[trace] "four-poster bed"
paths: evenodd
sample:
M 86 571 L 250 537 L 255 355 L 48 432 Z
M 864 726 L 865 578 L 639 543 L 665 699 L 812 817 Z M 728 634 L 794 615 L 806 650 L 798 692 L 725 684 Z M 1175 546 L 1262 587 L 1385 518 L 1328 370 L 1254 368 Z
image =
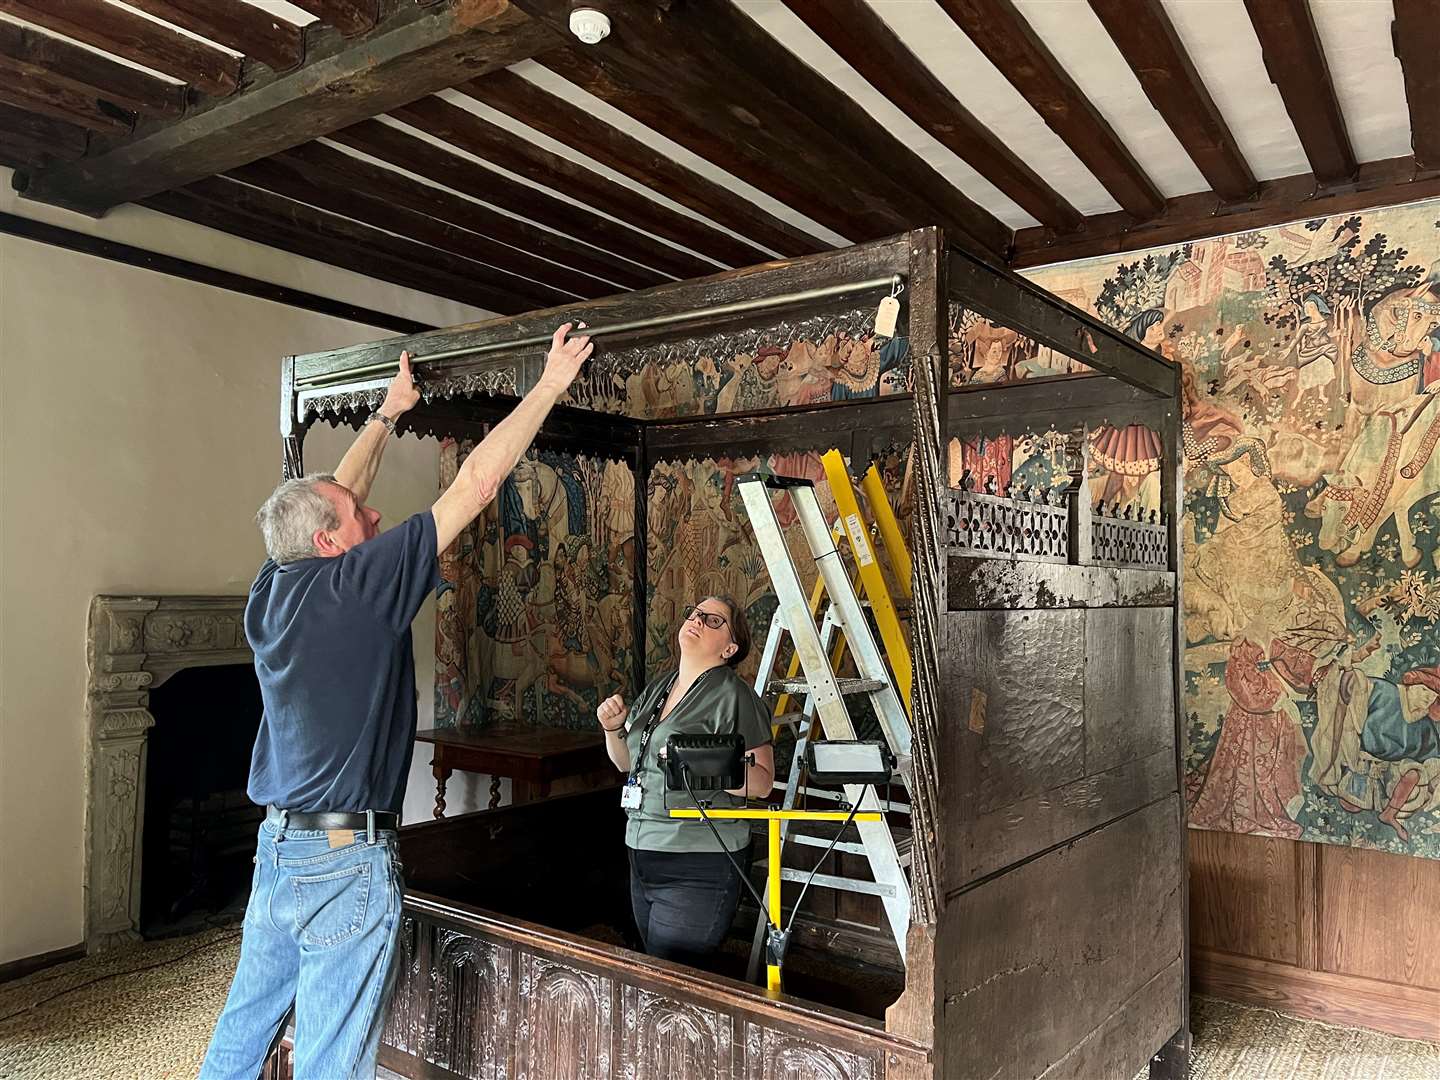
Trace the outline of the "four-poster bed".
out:
M 557 409 L 536 447 L 621 463 L 634 477 L 628 676 L 644 683 L 648 602 L 663 587 L 647 575 L 646 523 L 654 517 L 651 479 L 673 462 L 841 449 L 855 473 L 898 446 L 912 462 L 914 776 L 909 787 L 912 913 L 903 964 L 871 905 L 833 905 L 802 924 L 794 980 L 779 1000 L 738 980 L 652 959 L 624 947 L 629 916 L 620 810 L 612 788 L 407 826 L 401 840 L 409 884 L 401 964 L 380 1060 L 412 1077 L 840 1078 L 858 1080 L 1009 1076 L 1132 1076 L 1150 1060 L 1152 1076 L 1183 1077 L 1188 1059 L 1185 847 L 1179 699 L 1179 372 L 1160 357 L 1014 275 L 946 246 L 942 232 L 928 228 L 865 245 L 473 325 L 284 360 L 281 423 L 286 473 L 301 473 L 303 433 L 317 419 L 358 425 L 379 400 L 403 348 L 416 355 L 422 399 L 401 430 L 422 437 L 475 438 L 532 384 L 554 325 L 583 320 L 596 340 L 594 385 L 638 387 L 617 364 L 625 357 L 732 360 L 737 381 L 769 344 L 790 342 L 813 320 L 854 328 L 901 282 L 907 356 L 868 392 L 792 408 L 660 416 L 627 399 L 624 414 L 576 406 Z M 956 308 L 973 312 L 1086 365 L 1087 375 L 951 390 L 950 332 Z M 1163 453 L 1160 513 L 1099 513 L 1088 495 L 1086 431 L 1102 424 L 1150 428 Z M 945 466 L 951 439 L 1053 430 L 1063 436 L 1068 483 L 1026 489 L 952 484 Z M 747 943 L 753 909 L 736 923 Z

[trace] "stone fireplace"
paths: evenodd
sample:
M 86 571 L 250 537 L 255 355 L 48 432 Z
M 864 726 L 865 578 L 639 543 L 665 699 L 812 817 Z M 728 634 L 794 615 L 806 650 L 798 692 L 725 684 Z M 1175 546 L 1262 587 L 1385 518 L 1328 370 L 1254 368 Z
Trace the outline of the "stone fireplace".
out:
M 92 952 L 138 936 L 148 734 L 156 721 L 149 709 L 151 691 L 182 669 L 254 662 L 243 632 L 244 596 L 99 596 L 91 603 L 87 631 L 88 686 L 87 691 L 86 946 Z

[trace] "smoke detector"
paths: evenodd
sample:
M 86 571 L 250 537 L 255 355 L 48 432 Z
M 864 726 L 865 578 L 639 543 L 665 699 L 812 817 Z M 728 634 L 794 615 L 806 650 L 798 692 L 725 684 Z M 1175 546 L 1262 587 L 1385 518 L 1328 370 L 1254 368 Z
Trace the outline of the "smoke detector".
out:
M 611 28 L 610 18 L 602 12 L 588 8 L 580 8 L 570 12 L 569 27 L 572 33 L 585 45 L 596 45 L 609 35 Z

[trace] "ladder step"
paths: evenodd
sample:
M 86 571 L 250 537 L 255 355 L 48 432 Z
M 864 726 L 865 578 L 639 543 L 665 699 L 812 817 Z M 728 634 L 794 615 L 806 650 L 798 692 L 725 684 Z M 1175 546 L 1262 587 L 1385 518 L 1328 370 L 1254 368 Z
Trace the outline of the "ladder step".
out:
M 771 724 L 777 726 L 795 726 L 809 721 L 813 718 L 802 712 L 790 712 L 771 717 Z
M 883 690 L 888 685 L 885 681 L 876 679 L 836 679 L 837 688 L 842 695 L 855 695 Z M 769 693 L 776 694 L 806 695 L 811 692 L 810 684 L 806 679 L 797 677 L 774 680 L 769 684 Z
M 840 802 L 845 801 L 844 793 L 803 785 L 797 788 L 796 794 L 810 797 L 814 797 L 833 802 Z M 904 815 L 911 815 L 911 808 L 908 803 L 895 800 L 886 801 L 877 794 L 882 810 L 884 810 Z M 776 790 L 789 790 L 789 781 L 776 780 L 773 785 Z
M 810 881 L 813 886 L 843 892 L 860 893 L 885 897 L 895 897 L 898 893 L 893 885 L 823 874 L 815 874 L 812 881 L 810 871 L 787 868 L 782 868 L 780 874 L 782 880 L 803 883 Z

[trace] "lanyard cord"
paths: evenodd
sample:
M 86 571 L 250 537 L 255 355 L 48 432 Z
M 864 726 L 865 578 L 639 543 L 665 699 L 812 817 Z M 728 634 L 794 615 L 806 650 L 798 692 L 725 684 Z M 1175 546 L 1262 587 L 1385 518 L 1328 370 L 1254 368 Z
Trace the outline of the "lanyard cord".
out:
M 678 669 L 667 682 L 665 691 L 660 694 L 642 733 L 635 760 L 630 775 L 630 780 L 638 782 L 653 734 L 660 724 L 665 702 L 679 677 Z M 715 668 L 711 668 L 701 673 L 671 710 L 672 715 L 688 699 Z

